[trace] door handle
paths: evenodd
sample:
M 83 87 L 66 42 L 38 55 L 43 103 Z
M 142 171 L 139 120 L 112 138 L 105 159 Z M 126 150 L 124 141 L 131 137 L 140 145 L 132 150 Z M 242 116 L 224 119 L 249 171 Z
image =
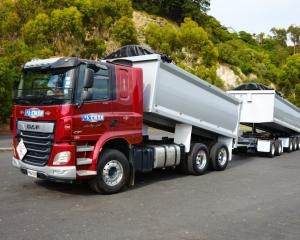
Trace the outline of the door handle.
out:
M 119 122 L 115 119 L 111 121 L 111 127 L 115 127 L 118 123 Z

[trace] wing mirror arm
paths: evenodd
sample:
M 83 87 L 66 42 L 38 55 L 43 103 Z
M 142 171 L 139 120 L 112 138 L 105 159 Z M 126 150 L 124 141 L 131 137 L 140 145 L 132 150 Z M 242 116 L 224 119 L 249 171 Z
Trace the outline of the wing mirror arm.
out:
M 83 89 L 82 96 L 80 101 L 76 103 L 76 107 L 79 108 L 80 108 L 85 101 L 91 100 L 93 95 L 91 89 L 93 87 L 94 77 L 94 70 L 90 69 L 91 68 L 86 68 L 83 83 Z

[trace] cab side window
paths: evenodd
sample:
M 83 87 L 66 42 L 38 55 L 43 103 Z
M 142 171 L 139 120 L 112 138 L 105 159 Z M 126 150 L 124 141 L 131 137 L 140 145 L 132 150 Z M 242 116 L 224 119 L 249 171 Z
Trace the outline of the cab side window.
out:
M 94 77 L 94 82 L 92 90 L 93 96 L 92 100 L 108 100 L 110 95 L 109 73 L 109 71 L 107 70 L 100 69 L 99 71 L 95 72 Z

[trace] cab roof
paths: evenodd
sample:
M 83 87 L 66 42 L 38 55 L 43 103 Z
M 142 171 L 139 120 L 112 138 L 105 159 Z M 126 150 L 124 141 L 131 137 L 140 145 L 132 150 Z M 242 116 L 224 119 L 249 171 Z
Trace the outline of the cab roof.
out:
M 61 68 L 65 68 L 74 67 L 80 64 L 80 59 L 73 57 L 54 57 L 56 58 L 40 59 L 34 59 L 26 63 L 23 68 L 26 70 L 27 69 L 35 68 L 46 69 Z

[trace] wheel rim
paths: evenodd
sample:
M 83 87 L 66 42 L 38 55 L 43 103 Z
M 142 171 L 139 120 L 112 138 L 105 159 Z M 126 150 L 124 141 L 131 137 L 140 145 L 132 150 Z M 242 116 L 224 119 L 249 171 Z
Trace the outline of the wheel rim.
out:
M 119 184 L 123 178 L 124 172 L 123 168 L 120 162 L 116 160 L 112 160 L 108 162 L 107 162 L 103 169 L 102 177 L 104 182 L 109 186 L 113 187 Z
M 197 168 L 201 170 L 204 169 L 207 164 L 207 155 L 205 151 L 204 150 L 200 150 L 197 154 L 196 159 L 196 164 Z
M 291 151 L 292 149 L 293 151 L 293 144 L 291 142 L 289 147 Z
M 228 157 L 228 156 L 227 152 L 225 148 L 221 148 L 218 154 L 218 162 L 220 166 L 222 166 L 226 164 Z

